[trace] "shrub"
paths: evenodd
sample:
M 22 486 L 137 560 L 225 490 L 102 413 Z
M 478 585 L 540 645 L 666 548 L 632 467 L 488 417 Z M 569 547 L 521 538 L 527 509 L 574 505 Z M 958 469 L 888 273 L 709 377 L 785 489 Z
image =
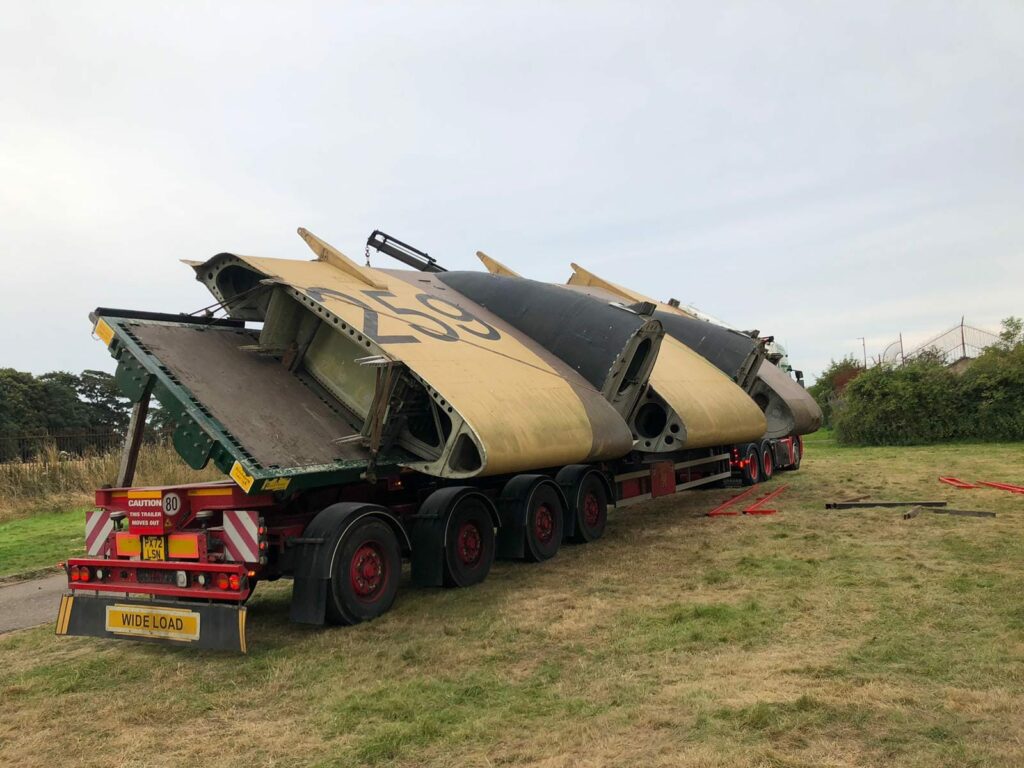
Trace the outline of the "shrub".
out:
M 842 444 L 899 445 L 937 442 L 956 439 L 1009 441 L 1024 440 L 1024 343 L 1019 320 L 1008 317 L 999 343 L 987 349 L 961 374 L 954 373 L 941 362 L 940 355 L 925 354 L 902 367 L 878 366 L 864 372 L 848 385 L 832 416 L 837 439 Z
M 822 412 L 823 424 L 829 427 L 833 425 L 833 407 L 844 391 L 847 385 L 864 371 L 864 367 L 856 360 L 851 355 L 839 361 L 832 360 L 829 366 L 817 379 L 815 383 L 808 388 L 808 392 L 814 397 Z

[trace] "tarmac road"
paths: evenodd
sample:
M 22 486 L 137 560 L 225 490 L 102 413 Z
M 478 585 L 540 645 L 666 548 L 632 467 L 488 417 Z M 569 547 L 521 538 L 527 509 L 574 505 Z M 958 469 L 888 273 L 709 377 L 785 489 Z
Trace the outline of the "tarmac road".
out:
M 61 595 L 67 585 L 67 576 L 63 572 L 49 576 L 0 586 L 0 634 L 10 631 L 55 622 Z

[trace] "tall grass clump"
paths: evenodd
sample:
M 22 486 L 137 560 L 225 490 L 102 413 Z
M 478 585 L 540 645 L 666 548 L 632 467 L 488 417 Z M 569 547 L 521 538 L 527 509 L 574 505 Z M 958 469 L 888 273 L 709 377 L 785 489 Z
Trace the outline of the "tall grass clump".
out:
M 44 447 L 33 462 L 0 463 L 0 521 L 69 504 L 85 505 L 90 503 L 95 489 L 115 483 L 121 456 L 120 450 L 68 457 L 51 444 Z M 223 479 L 223 475 L 212 465 L 201 471 L 192 470 L 178 455 L 168 441 L 144 445 L 141 449 L 133 485 L 140 486 L 177 484 Z

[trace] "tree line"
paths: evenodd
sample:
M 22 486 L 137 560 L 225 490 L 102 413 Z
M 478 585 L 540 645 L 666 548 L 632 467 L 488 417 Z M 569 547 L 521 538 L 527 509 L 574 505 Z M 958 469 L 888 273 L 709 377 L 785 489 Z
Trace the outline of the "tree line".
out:
M 103 371 L 86 370 L 79 374 L 58 371 L 37 375 L 8 368 L 0 368 L 0 461 L 31 460 L 47 445 L 54 445 L 62 451 L 78 454 L 91 450 L 101 450 L 115 445 L 124 434 L 130 418 L 131 403 L 121 396 L 113 376 Z M 164 428 L 159 410 L 154 408 L 147 426 L 153 433 Z
M 998 342 L 988 347 L 965 368 L 951 368 L 941 353 L 925 352 L 902 366 L 880 364 L 866 370 L 852 357 L 833 362 L 809 390 L 821 406 L 826 425 L 834 427 L 837 442 L 858 445 L 904 445 L 959 440 L 990 441 L 1024 441 L 1024 322 L 1014 316 L 1004 320 Z

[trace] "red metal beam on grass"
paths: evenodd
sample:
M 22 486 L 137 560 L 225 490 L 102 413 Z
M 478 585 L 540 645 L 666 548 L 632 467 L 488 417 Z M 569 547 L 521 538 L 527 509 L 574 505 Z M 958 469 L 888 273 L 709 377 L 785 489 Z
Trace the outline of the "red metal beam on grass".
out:
M 729 511 L 728 508 L 753 492 L 757 486 L 751 486 L 750 488 L 724 502 L 707 513 L 708 516 L 738 515 L 739 511 Z
M 963 481 L 958 478 L 946 476 L 944 477 L 938 477 L 939 481 L 960 489 L 975 489 L 980 486 L 973 484 Z
M 784 485 L 759 499 L 743 510 L 744 514 L 774 514 L 778 511 L 775 509 L 768 509 L 761 507 L 764 503 L 775 498 L 788 489 L 789 485 Z
M 1013 484 L 988 481 L 979 481 L 979 484 L 1013 493 L 1024 494 L 1024 486 L 1021 486 Z

